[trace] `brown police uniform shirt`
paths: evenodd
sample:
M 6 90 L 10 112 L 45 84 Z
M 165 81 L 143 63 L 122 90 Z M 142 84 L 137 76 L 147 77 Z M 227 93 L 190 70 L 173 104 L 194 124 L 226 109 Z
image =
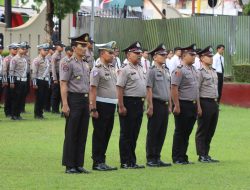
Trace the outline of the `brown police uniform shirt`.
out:
M 210 98 L 214 99 L 218 98 L 218 79 L 217 74 L 215 69 L 211 68 L 206 68 L 203 66 L 199 69 L 198 73 L 198 77 L 199 91 L 199 96 L 203 98 Z
M 60 64 L 60 80 L 63 81 L 67 81 L 68 83 L 68 90 L 69 92 L 78 93 L 89 93 L 89 73 L 90 73 L 88 65 L 87 67 L 87 62 L 85 62 L 82 60 L 76 60 L 78 59 L 74 56 L 73 56 L 66 62 L 62 62 L 64 63 Z
M 32 63 L 33 72 L 32 73 L 32 78 L 35 79 L 40 79 L 44 80 L 44 78 L 49 79 L 49 61 L 45 58 L 43 58 L 43 57 L 39 55 L 39 56 L 34 59 Z
M 51 64 L 52 60 L 52 55 L 50 54 L 49 53 L 46 57 L 46 58 L 49 62 L 49 72 L 52 73 L 52 62 Z
M 140 64 L 134 65 L 131 63 L 127 63 L 129 64 L 124 64 L 122 68 L 119 70 L 117 78 L 117 83 L 116 85 L 121 87 L 124 88 L 124 96 L 135 97 L 145 97 L 146 95 L 146 75 L 143 71 L 143 69 L 141 65 Z
M 164 101 L 169 101 L 170 97 L 170 75 L 168 68 L 165 65 L 160 68 L 158 68 L 160 67 L 155 65 L 151 67 L 150 67 L 147 73 L 147 87 L 153 88 L 152 89 L 153 98 L 158 99 Z
M 198 99 L 198 75 L 197 71 L 194 66 L 191 66 L 179 65 L 173 72 L 171 76 L 171 84 L 174 85 L 178 86 L 179 98 L 181 100 L 193 101 Z
M 52 56 L 51 62 L 52 68 L 52 74 L 53 80 L 59 80 L 57 77 L 58 72 L 59 74 L 59 69 L 60 61 L 62 58 L 63 57 L 62 52 L 60 52 L 56 51 Z
M 105 98 L 116 99 L 117 99 L 116 90 L 116 80 L 117 82 L 116 76 L 115 67 L 112 66 L 112 64 L 106 65 L 100 61 L 100 63 L 94 67 L 91 71 L 90 78 L 90 85 L 93 86 L 97 87 L 97 96 Z
M 28 63 L 27 62 L 25 58 L 20 56 L 20 55 L 17 54 L 17 55 L 12 58 L 10 62 L 9 69 L 9 75 L 12 76 L 23 78 L 26 78 L 27 76 Z

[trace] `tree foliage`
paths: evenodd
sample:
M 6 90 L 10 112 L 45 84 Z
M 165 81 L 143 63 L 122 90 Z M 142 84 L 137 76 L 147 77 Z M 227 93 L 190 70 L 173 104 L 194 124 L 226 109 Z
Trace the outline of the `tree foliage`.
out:
M 249 3 L 243 6 L 243 14 L 246 15 L 250 15 L 250 3 Z

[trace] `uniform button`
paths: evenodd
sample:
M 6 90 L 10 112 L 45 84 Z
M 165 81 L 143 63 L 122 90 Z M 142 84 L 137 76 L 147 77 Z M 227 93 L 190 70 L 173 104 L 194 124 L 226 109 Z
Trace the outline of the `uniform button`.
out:
M 196 101 L 193 101 L 193 104 L 196 104 Z
M 88 97 L 88 94 L 85 94 L 85 97 Z
M 142 101 L 146 100 L 144 99 L 146 98 L 142 98 Z

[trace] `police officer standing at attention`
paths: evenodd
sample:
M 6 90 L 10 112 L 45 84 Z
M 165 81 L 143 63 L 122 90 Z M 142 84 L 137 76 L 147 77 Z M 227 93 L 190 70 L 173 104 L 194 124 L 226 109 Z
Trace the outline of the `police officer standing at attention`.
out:
M 43 106 L 45 101 L 46 93 L 48 92 L 50 76 L 49 70 L 50 68 L 49 62 L 46 58 L 50 45 L 47 43 L 43 44 L 41 44 L 37 46 L 39 51 L 39 55 L 33 61 L 32 66 L 33 70 L 32 75 L 33 83 L 33 87 L 36 91 L 36 96 L 34 110 L 34 115 L 35 119 L 44 119 L 43 112 Z
M 166 48 L 162 43 L 153 50 L 149 52 L 153 58 L 154 62 L 154 66 L 150 67 L 147 76 L 147 97 L 148 107 L 147 111 L 148 119 L 147 129 L 148 127 L 146 146 L 147 162 L 147 166 L 152 167 L 164 167 L 171 166 L 171 164 L 161 161 L 160 157 L 161 152 L 164 142 L 167 130 L 168 124 L 168 116 L 171 111 L 172 103 L 171 105 L 170 82 L 170 74 L 168 69 L 165 65 L 165 62 L 167 54 Z
M 175 129 L 173 138 L 172 155 L 173 163 L 178 164 L 190 164 L 190 163 L 186 154 L 188 146 L 189 138 L 196 120 L 197 112 L 198 88 L 197 71 L 193 65 L 192 65 L 194 61 L 196 53 L 196 47 L 193 45 L 182 49 L 182 64 L 177 67 L 173 72 L 171 76 L 171 93 L 174 105 L 173 113 L 175 120 Z
M 90 38 L 88 43 L 87 46 L 87 50 L 85 56 L 85 58 L 88 63 L 90 69 L 91 71 L 95 63 L 94 57 L 93 46 L 94 42 L 93 39 Z
M 142 51 L 140 42 L 135 42 L 125 49 L 124 50 L 127 56 L 128 63 L 123 65 L 123 67 L 118 71 L 117 82 L 116 86 L 117 86 L 118 101 L 120 126 L 120 140 L 119 144 L 120 150 L 120 154 L 121 168 L 128 169 L 132 168 L 135 169 L 142 168 L 146 168 L 142 165 L 138 165 L 136 162 L 136 157 L 135 152 L 137 139 L 139 134 L 143 116 L 143 110 L 144 102 L 146 94 L 146 77 L 142 67 L 140 64 L 141 55 Z
M 209 46 L 197 53 L 200 55 L 202 66 L 199 70 L 198 74 L 200 103 L 199 105 L 202 112 L 201 116 L 198 119 L 198 127 L 196 133 L 196 145 L 197 155 L 199 156 L 198 161 L 203 163 L 220 162 L 217 160 L 213 159 L 209 156 L 210 144 L 213 136 L 215 132 L 218 119 L 219 112 L 217 100 L 218 96 L 218 79 L 217 75 L 216 70 L 212 68 L 213 59 L 212 61 L 213 54 L 213 50 L 211 46 Z
M 114 57 L 114 49 L 116 45 L 116 41 L 112 41 L 106 44 L 96 44 L 99 50 L 100 59 L 99 64 L 94 67 L 91 72 L 90 77 L 90 109 L 94 130 L 93 129 L 92 147 L 93 170 L 104 171 L 117 170 L 117 168 L 109 166 L 105 163 L 105 156 L 109 141 L 112 131 L 114 123 L 114 115 L 117 102 L 116 89 L 116 75 L 115 68 L 112 64 Z
M 64 64 L 63 63 L 68 61 L 71 57 L 73 54 L 73 50 L 71 46 L 66 46 L 65 49 L 65 56 L 61 59 L 60 64 Z
M 84 163 L 84 159 L 85 147 L 87 138 L 89 119 L 89 101 L 88 97 L 89 93 L 89 69 L 86 62 L 82 60 L 84 56 L 86 51 L 86 41 L 88 41 L 89 35 L 85 34 L 84 36 L 80 36 L 75 38 L 71 38 L 71 45 L 73 49 L 73 56 L 66 62 L 60 64 L 60 80 L 62 100 L 62 112 L 64 113 L 66 120 L 65 132 L 65 136 L 63 150 L 63 155 L 62 164 L 67 167 L 65 172 L 69 174 L 80 173 L 90 173 L 83 168 Z
M 10 84 L 10 88 L 13 89 L 12 100 L 12 107 L 11 112 L 12 116 L 11 119 L 14 120 L 20 120 L 24 119 L 20 116 L 22 102 L 25 96 L 26 91 L 25 90 L 27 87 L 27 71 L 29 66 L 25 58 L 24 59 L 24 55 L 26 51 L 27 46 L 23 44 L 19 46 L 17 55 L 12 58 L 10 62 L 9 72 Z
M 60 41 L 59 41 L 54 44 L 56 48 L 55 52 L 52 56 L 51 64 L 52 66 L 52 76 L 53 80 L 52 87 L 52 97 L 51 101 L 52 107 L 52 113 L 55 113 L 60 114 L 59 109 L 59 107 L 61 99 L 60 89 L 59 78 L 59 70 L 60 60 L 61 60 L 63 56 L 62 54 L 63 48 L 66 46 Z
M 2 82 L 3 80 L 3 86 L 5 89 L 5 97 L 4 108 L 5 116 L 7 117 L 11 117 L 12 101 L 12 89 L 10 89 L 9 72 L 9 67 L 11 59 L 17 54 L 17 49 L 18 49 L 20 45 L 17 43 L 13 43 L 8 46 L 9 51 L 9 55 L 4 58 L 3 63 L 3 77 Z

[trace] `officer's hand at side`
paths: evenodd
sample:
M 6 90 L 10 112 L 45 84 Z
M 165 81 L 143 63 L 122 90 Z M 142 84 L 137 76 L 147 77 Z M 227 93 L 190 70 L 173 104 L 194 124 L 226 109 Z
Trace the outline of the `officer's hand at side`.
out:
M 147 110 L 147 114 L 148 118 L 152 117 L 153 113 L 153 107 L 151 106 L 149 106 Z
M 180 107 L 178 106 L 174 106 L 173 114 L 175 115 L 179 115 L 180 113 Z
M 96 120 L 99 116 L 98 111 L 94 111 L 96 112 L 91 112 L 91 117 L 95 118 Z
M 66 104 L 67 105 L 63 105 L 62 108 L 62 112 L 63 112 L 65 117 L 68 117 L 70 112 L 69 106 Z
M 54 80 L 54 84 L 58 84 L 58 81 L 56 80 Z
M 15 86 L 15 84 L 10 84 L 10 88 L 13 89 Z
M 33 86 L 34 89 L 38 89 L 38 86 L 37 85 L 33 85 Z
M 202 110 L 200 106 L 199 107 L 198 105 L 197 110 L 198 117 L 201 117 L 202 115 Z
M 124 107 L 126 106 L 119 106 L 119 114 L 122 116 L 126 116 L 127 112 L 126 108 Z
M 168 108 L 169 114 L 173 113 L 172 112 L 172 106 L 171 104 Z

